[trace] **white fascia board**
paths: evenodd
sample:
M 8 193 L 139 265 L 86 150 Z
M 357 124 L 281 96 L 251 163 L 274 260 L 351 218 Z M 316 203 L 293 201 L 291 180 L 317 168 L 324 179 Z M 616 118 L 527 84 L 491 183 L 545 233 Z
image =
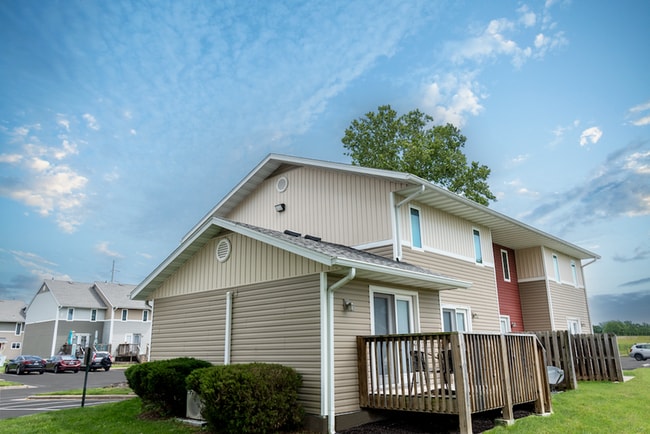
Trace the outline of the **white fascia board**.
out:
M 342 258 L 337 258 L 332 265 L 338 265 L 344 267 L 353 267 L 362 270 L 386 274 L 398 277 L 420 280 L 447 286 L 466 289 L 471 287 L 473 283 L 452 278 L 410 271 L 359 261 Z

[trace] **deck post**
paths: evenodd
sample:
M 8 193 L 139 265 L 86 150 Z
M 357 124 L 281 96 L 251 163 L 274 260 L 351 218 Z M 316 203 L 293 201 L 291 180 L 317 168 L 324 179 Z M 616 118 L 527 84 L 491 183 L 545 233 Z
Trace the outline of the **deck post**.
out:
M 505 334 L 500 334 L 500 366 L 502 377 L 502 382 L 501 386 L 504 400 L 503 415 L 503 419 L 508 425 L 514 423 L 513 400 L 512 386 L 510 374 L 511 370 L 508 355 L 508 348 Z
M 469 394 L 468 374 L 465 338 L 463 333 L 455 332 L 450 335 L 451 341 L 452 360 L 457 401 L 459 418 L 459 429 L 462 434 L 472 434 L 471 404 Z
M 368 399 L 369 395 L 368 390 L 368 372 L 367 368 L 368 364 L 367 353 L 367 346 L 364 337 L 357 337 L 357 355 L 358 373 L 359 401 L 360 407 L 368 406 Z

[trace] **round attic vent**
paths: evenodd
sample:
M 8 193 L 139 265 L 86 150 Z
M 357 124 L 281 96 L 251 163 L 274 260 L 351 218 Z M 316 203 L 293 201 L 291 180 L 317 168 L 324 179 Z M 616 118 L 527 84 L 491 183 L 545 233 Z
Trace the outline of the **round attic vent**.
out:
M 224 262 L 229 259 L 231 252 L 231 243 L 228 239 L 224 238 L 219 241 L 216 248 L 216 259 L 220 262 Z
M 276 188 L 278 192 L 283 192 L 287 189 L 288 185 L 288 180 L 287 178 L 283 176 L 278 179 L 276 183 Z

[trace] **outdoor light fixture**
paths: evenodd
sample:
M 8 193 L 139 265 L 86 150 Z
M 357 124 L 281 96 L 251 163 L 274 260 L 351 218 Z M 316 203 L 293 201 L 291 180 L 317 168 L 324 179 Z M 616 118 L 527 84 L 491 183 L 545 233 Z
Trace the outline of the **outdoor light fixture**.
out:
M 350 300 L 346 299 L 343 299 L 343 310 L 346 311 L 354 311 L 355 309 L 354 303 Z
M 511 327 L 513 328 L 517 327 L 517 323 L 515 322 L 511 322 Z
M 283 203 L 278 203 L 280 204 L 276 204 L 274 207 L 277 212 L 284 212 L 286 208 L 286 205 Z

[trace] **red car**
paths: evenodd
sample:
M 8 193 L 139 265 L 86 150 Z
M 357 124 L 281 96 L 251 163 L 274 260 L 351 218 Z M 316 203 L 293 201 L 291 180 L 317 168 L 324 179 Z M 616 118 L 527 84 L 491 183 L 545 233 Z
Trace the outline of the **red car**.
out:
M 55 373 L 68 371 L 72 371 L 75 373 L 79 372 L 81 365 L 81 361 L 69 355 L 57 355 L 46 360 L 45 371 L 51 371 Z

